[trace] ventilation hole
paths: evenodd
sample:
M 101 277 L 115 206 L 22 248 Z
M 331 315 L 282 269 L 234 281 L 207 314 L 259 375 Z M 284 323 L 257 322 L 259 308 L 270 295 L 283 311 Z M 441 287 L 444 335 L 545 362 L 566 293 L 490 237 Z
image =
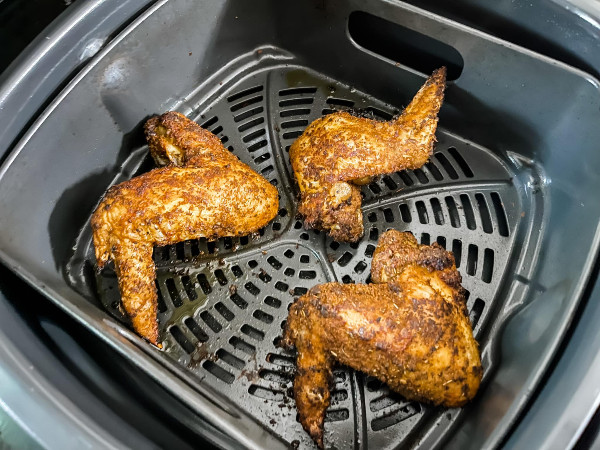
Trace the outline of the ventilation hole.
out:
M 377 222 L 377 214 L 375 212 L 371 212 L 368 216 L 368 218 L 369 222 L 373 223 Z
M 366 385 L 368 392 L 373 392 L 377 391 L 382 388 L 383 384 L 383 383 L 379 380 L 375 378 L 369 377 L 368 376 Z
M 465 215 L 466 223 L 467 227 L 472 230 L 476 229 L 476 223 L 473 209 L 468 194 L 461 194 L 460 197 L 461 203 L 463 207 L 463 211 Z
M 333 251 L 334 249 L 334 251 L 338 249 L 340 245 L 338 242 L 334 241 L 332 241 L 329 246 Z
M 365 262 L 361 261 L 354 267 L 354 272 L 358 274 L 362 274 L 367 267 L 367 265 Z
M 298 237 L 301 237 L 299 238 L 303 240 L 307 240 L 309 239 L 309 235 L 307 233 L 303 233 Z
M 355 283 L 353 279 L 348 275 L 344 275 L 342 278 L 342 282 L 345 284 L 351 284 Z
M 273 364 L 283 367 L 287 367 L 294 368 L 296 367 L 296 363 L 295 358 L 274 353 L 269 353 L 266 358 L 266 361 Z
M 446 197 L 445 202 L 449 213 L 451 226 L 455 228 L 460 228 L 460 218 L 457 206 L 455 201 L 453 197 Z
M 248 336 L 253 339 L 258 341 L 262 341 L 263 340 L 265 336 L 264 332 L 261 331 L 249 325 L 245 324 L 241 327 L 240 331 Z
M 241 133 L 246 131 L 249 129 L 264 123 L 264 117 L 259 117 L 252 120 L 238 126 L 238 131 Z
M 223 349 L 219 349 L 216 353 L 216 356 L 221 360 L 233 367 L 240 370 L 244 368 L 245 362 L 231 353 Z
M 422 201 L 417 201 L 415 204 L 417 211 L 420 223 L 423 224 L 427 224 L 429 221 L 427 210 L 424 202 Z
M 370 183 L 368 187 L 373 193 L 373 194 L 377 195 L 381 193 L 382 191 L 378 184 L 374 182 L 372 183 Z
M 344 267 L 349 263 L 353 256 L 352 253 L 348 252 L 345 252 L 337 261 L 339 266 Z
M 484 232 L 488 233 L 492 233 L 493 231 L 492 223 L 490 214 L 484 195 L 478 192 L 475 196 L 480 214 L 482 222 L 482 227 Z
M 259 137 L 265 135 L 266 132 L 264 128 L 257 130 L 244 136 L 242 139 L 244 143 L 247 143 L 258 138 Z
M 209 119 L 200 125 L 201 127 L 206 129 L 217 123 L 218 119 L 218 117 L 217 116 L 213 116 L 213 117 Z
M 217 135 L 223 131 L 223 127 L 221 126 L 216 127 L 214 130 L 210 131 L 214 134 Z
M 231 95 L 227 98 L 227 101 L 231 103 L 243 97 L 253 94 L 257 93 L 263 90 L 263 86 L 262 85 L 246 89 Z
M 203 368 L 220 380 L 228 384 L 232 384 L 235 378 L 233 375 L 212 361 L 207 359 L 203 364 Z
M 450 154 L 458 164 L 461 169 L 466 177 L 470 178 L 474 176 L 474 175 L 471 169 L 465 160 L 455 147 L 451 147 L 447 150 Z
M 207 295 L 212 292 L 212 289 L 205 274 L 201 273 L 197 275 L 197 279 L 204 294 Z
M 399 207 L 402 220 L 406 223 L 410 223 L 412 221 L 412 217 L 410 211 L 410 209 L 407 204 L 400 204 Z
M 308 121 L 304 119 L 300 119 L 296 120 L 288 121 L 281 123 L 281 128 L 284 129 L 292 128 L 305 127 L 308 125 Z
M 216 250 L 216 243 L 213 241 L 209 241 L 211 242 L 207 242 L 207 252 L 210 254 L 214 254 Z
M 268 381 L 277 383 L 285 385 L 289 384 L 292 380 L 292 375 L 284 372 L 276 372 L 271 370 L 261 369 L 258 374 L 262 378 Z
M 470 296 L 470 291 L 466 289 L 465 288 L 464 292 L 465 299 L 467 302 Z
M 185 255 L 184 242 L 180 242 L 175 245 L 176 257 L 179 260 L 183 260 L 185 259 Z
M 489 283 L 491 282 L 493 274 L 494 260 L 494 252 L 492 249 L 486 248 L 484 251 L 483 265 L 482 270 L 482 281 Z
M 256 96 L 245 100 L 237 104 L 231 106 L 230 109 L 233 112 L 235 112 L 246 107 L 251 105 L 262 101 L 263 100 L 263 96 Z
M 224 144 L 229 141 L 229 138 L 226 136 L 222 136 L 220 139 L 223 144 Z
M 239 294 L 235 293 L 230 296 L 230 300 L 237 306 L 241 309 L 246 309 L 248 305 L 248 304 Z
M 254 284 L 251 282 L 247 282 L 244 286 L 249 293 L 255 296 L 256 296 L 260 293 L 260 289 Z
M 437 198 L 431 198 L 430 202 L 432 209 L 435 223 L 438 225 L 443 225 L 445 221 L 444 222 L 444 217 L 442 209 L 440 202 Z
M 285 396 L 284 396 L 283 392 L 278 391 L 265 388 L 255 385 L 251 385 L 248 390 L 250 394 L 268 401 L 278 402 L 282 402 Z
M 391 395 L 385 395 L 375 399 L 371 401 L 369 407 L 372 412 L 376 412 L 378 411 L 399 403 L 398 399 Z
M 282 136 L 283 139 L 295 139 L 302 135 L 303 131 L 299 130 L 295 131 L 291 131 L 283 133 Z
M 291 145 L 287 145 L 285 146 L 285 150 L 288 154 L 291 147 Z
M 251 145 L 247 148 L 249 152 L 253 152 L 257 150 L 266 146 L 267 146 L 267 142 L 266 140 L 262 140 L 258 142 Z
M 227 278 L 226 278 L 224 273 L 221 269 L 217 269 L 214 273 L 216 278 L 219 283 L 219 284 L 223 286 L 227 284 L 228 282 Z
M 254 310 L 253 317 L 254 317 L 262 322 L 267 323 L 265 324 L 270 324 L 273 322 L 274 318 L 273 316 L 260 310 L 256 310 L 255 312 Z
M 255 158 L 254 160 L 256 164 L 261 164 L 271 158 L 271 156 L 269 153 L 265 153 Z
M 231 237 L 225 237 L 223 240 L 223 245 L 226 250 L 229 250 L 233 248 L 233 241 Z
M 413 172 L 417 178 L 420 183 L 425 184 L 429 182 L 429 180 L 426 174 L 420 169 L 414 169 Z
M 256 268 L 258 266 L 258 262 L 255 260 L 251 260 L 248 262 L 248 266 L 252 269 Z
M 346 381 L 346 374 L 341 370 L 334 370 L 333 373 L 333 382 L 334 384 L 338 384 L 342 383 Z
M 375 246 L 368 244 L 365 250 L 365 256 L 369 257 L 370 258 L 372 257 L 375 249 Z
M 280 291 L 283 292 L 284 292 L 288 291 L 289 287 L 289 285 L 281 281 L 279 281 L 275 284 L 275 288 Z
M 436 165 L 431 161 L 430 161 L 425 164 L 425 166 L 429 171 L 431 173 L 435 180 L 440 181 L 442 181 L 444 177 Z
M 313 94 L 317 91 L 317 87 L 296 87 L 292 88 L 289 88 L 279 91 L 279 95 L 282 96 L 286 96 L 300 94 Z
M 505 236 L 505 237 L 509 235 L 509 230 L 506 216 L 502 201 L 498 193 L 492 191 L 491 195 L 492 203 L 494 207 L 496 219 L 496 223 L 498 227 L 498 232 L 501 236 Z
M 393 223 L 394 221 L 394 216 L 391 208 L 386 208 L 383 210 L 384 214 L 385 221 L 389 223 Z
M 277 270 L 281 269 L 283 265 L 282 263 L 273 256 L 269 256 L 267 259 L 267 261 L 271 266 Z
M 393 114 L 387 112 L 382 110 L 375 107 L 369 107 L 364 109 L 365 112 L 371 114 L 376 117 L 385 121 L 389 121 L 393 118 Z
M 459 178 L 458 174 L 450 162 L 443 153 L 437 152 L 434 156 L 442 166 L 450 178 L 454 180 Z
M 473 330 L 474 329 L 479 321 L 480 318 L 482 313 L 485 306 L 485 302 L 479 298 L 477 298 L 474 303 L 469 316 L 472 326 Z
M 258 276 L 264 283 L 269 283 L 272 279 L 272 277 L 266 272 L 262 269 Z
M 209 337 L 193 318 L 189 317 L 183 322 L 186 326 L 201 343 L 207 342 L 209 339 Z
M 329 108 L 324 108 L 322 111 L 322 115 L 324 116 L 337 112 L 336 110 Z
M 244 246 L 248 244 L 249 243 L 249 239 L 248 236 L 242 236 L 240 239 L 240 245 Z
M 200 317 L 213 332 L 217 333 L 221 331 L 222 327 L 220 323 L 207 311 L 203 311 L 201 312 Z
M 181 278 L 181 280 L 185 290 L 188 297 L 192 301 L 197 299 L 197 294 L 191 281 L 190 277 L 186 275 Z
M 310 262 L 310 257 L 307 255 L 301 255 L 300 258 L 300 262 L 304 264 L 306 264 Z
M 217 312 L 224 318 L 228 321 L 232 321 L 235 316 L 223 303 L 219 302 L 214 307 Z
M 301 270 L 298 275 L 299 278 L 302 279 L 315 279 L 317 275 L 316 272 L 317 271 L 307 270 Z
M 279 231 L 281 228 L 281 224 L 277 222 L 274 222 L 272 225 L 272 229 L 275 231 Z M 268 166 L 271 167 L 272 169 L 272 166 Z M 262 171 L 261 172 L 262 174 Z
M 378 237 L 379 237 L 379 233 L 378 229 L 374 227 L 375 228 L 371 228 L 369 234 L 369 239 L 373 241 L 377 241 Z
M 347 409 L 341 409 L 337 410 L 328 410 L 326 411 L 324 421 L 327 422 L 335 422 L 347 420 L 349 417 L 349 410 Z
M 295 109 L 285 110 L 280 112 L 280 117 L 290 117 L 310 114 L 310 109 L 302 108 L 297 108 L 299 109 Z
M 266 298 L 265 296 L 264 302 L 265 304 L 274 308 L 280 308 L 282 303 L 279 299 L 276 298 L 271 296 L 267 296 Z
M 175 340 L 183 349 L 186 353 L 191 354 L 195 350 L 195 346 L 190 342 L 178 326 L 175 325 L 170 328 L 169 331 Z
M 294 252 L 293 251 L 288 249 L 284 252 L 284 256 L 288 258 L 292 258 L 294 256 Z
M 165 282 L 170 297 L 175 307 L 179 307 L 183 305 L 183 301 L 181 297 L 173 279 L 167 279 Z
M 260 114 L 263 112 L 263 107 L 259 106 L 246 111 L 235 116 L 234 117 L 234 121 L 237 123 L 242 121 L 253 116 Z
M 388 176 L 384 176 L 383 179 L 384 184 L 386 185 L 388 189 L 393 191 L 397 189 L 398 187 L 398 185 Z
M 379 431 L 387 428 L 403 421 L 412 416 L 419 413 L 420 409 L 419 404 L 415 403 L 410 403 L 402 408 L 398 409 L 389 414 L 382 417 L 377 418 L 371 421 L 371 429 L 374 431 Z
M 329 97 L 331 98 L 327 98 L 326 103 L 330 105 L 340 106 L 345 107 L 352 107 L 354 104 L 354 102 L 350 100 L 337 98 Z
M 476 274 L 477 268 L 478 252 L 478 248 L 476 245 L 470 244 L 468 247 L 467 260 L 466 273 L 472 276 Z
M 430 245 L 430 235 L 427 233 L 423 233 L 422 232 L 420 241 L 422 245 Z
M 302 222 L 298 221 L 296 221 L 294 225 L 294 229 L 298 229 L 302 228 Z
M 156 279 L 155 284 L 156 290 L 158 295 L 157 296 L 157 307 L 159 312 L 164 313 L 168 309 L 165 302 L 157 280 Z
M 344 401 L 348 399 L 348 394 L 346 390 L 336 390 L 332 392 L 331 393 L 331 399 L 332 403 L 334 402 L 338 403 Z
M 436 240 L 436 241 L 442 248 L 446 249 L 446 238 L 443 236 L 438 236 Z
M 303 287 L 295 287 L 292 294 L 294 296 L 301 296 L 307 293 L 308 291 L 308 289 Z
M 283 100 L 279 102 L 279 106 L 282 107 L 294 106 L 299 105 L 303 105 L 312 104 L 314 100 L 312 99 L 314 98 L 306 97 L 304 98 L 298 98 Z
M 402 172 L 397 172 L 398 175 L 402 181 L 406 186 L 411 186 L 415 183 L 406 171 L 400 171 Z
M 236 349 L 241 351 L 249 355 L 253 355 L 256 351 L 256 347 L 248 343 L 240 338 L 236 336 L 234 336 L 229 339 L 229 343 Z
M 243 271 L 241 269 L 238 265 L 235 265 L 231 267 L 231 270 L 235 277 L 238 278 L 242 276 L 243 275 Z
M 284 275 L 290 277 L 294 276 L 295 272 L 295 270 L 289 267 L 284 270 Z

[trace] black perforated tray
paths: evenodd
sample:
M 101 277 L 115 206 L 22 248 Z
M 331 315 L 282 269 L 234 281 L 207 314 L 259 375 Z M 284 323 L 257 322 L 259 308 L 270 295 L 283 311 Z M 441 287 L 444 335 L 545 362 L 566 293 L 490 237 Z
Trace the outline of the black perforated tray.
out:
M 235 402 L 288 442 L 297 440 L 310 447 L 313 443 L 297 421 L 291 390 L 295 356 L 276 347 L 292 300 L 317 284 L 332 281 L 347 283 L 369 283 L 370 263 L 379 235 L 389 228 L 412 231 L 422 243 L 436 242 L 453 252 L 464 280 L 472 324 L 484 355 L 485 374 L 492 370 L 499 357 L 493 351 L 492 323 L 498 331 L 508 306 L 520 302 L 519 293 L 508 295 L 502 290 L 504 274 L 538 242 L 531 238 L 526 248 L 515 248 L 515 236 L 521 227 L 535 234 L 540 227 L 538 214 L 525 213 L 540 207 L 535 193 L 525 187 L 539 183 L 534 172 L 519 180 L 514 162 L 502 161 L 487 150 L 440 130 L 434 156 L 422 169 L 385 175 L 364 188 L 365 237 L 357 244 L 339 244 L 317 230 L 305 230 L 297 213 L 297 191 L 287 154 L 290 146 L 312 120 L 338 109 L 350 109 L 382 120 L 389 119 L 399 110 L 304 67 L 273 67 L 249 75 L 229 90 L 217 93 L 218 101 L 200 107 L 191 117 L 220 137 L 229 150 L 279 188 L 281 210 L 275 220 L 251 237 L 221 239 L 215 242 L 195 240 L 155 249 L 159 298 L 159 318 L 164 353 Z M 326 444 L 348 449 L 363 439 L 375 448 L 392 448 L 411 439 L 423 424 L 444 418 L 446 429 L 461 411 L 443 411 L 405 400 L 376 381 L 342 367 L 336 370 L 331 404 L 326 417 Z M 127 323 L 121 309 L 116 275 L 106 270 L 94 280 L 76 264 L 95 264 L 87 227 L 78 249 L 69 273 L 84 276 L 73 280 L 75 286 L 95 286 L 104 307 L 116 318 Z M 140 171 L 149 166 L 145 150 L 135 154 L 135 158 L 146 158 Z

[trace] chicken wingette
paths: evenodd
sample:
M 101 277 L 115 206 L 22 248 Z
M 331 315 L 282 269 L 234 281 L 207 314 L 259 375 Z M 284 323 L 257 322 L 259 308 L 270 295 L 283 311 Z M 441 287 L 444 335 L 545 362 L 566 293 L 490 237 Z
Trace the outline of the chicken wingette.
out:
M 460 407 L 473 398 L 480 384 L 482 369 L 479 352 L 468 316 L 460 275 L 456 268 L 453 255 L 436 244 L 431 246 L 419 245 L 412 234 L 391 230 L 382 235 L 373 257 L 371 274 L 374 284 L 352 285 L 329 283 L 314 287 L 292 305 L 284 332 L 283 345 L 297 349 L 297 371 L 294 382 L 294 395 L 301 423 L 318 445 L 323 448 L 323 428 L 325 412 L 330 402 L 329 388 L 332 378 L 332 365 L 336 361 L 377 378 L 408 399 L 451 407 Z
M 363 235 L 360 186 L 372 177 L 407 169 L 415 169 L 423 166 L 432 154 L 438 120 L 437 116 L 443 101 L 447 69 L 443 67 L 434 72 L 397 119 L 387 122 L 382 122 L 354 116 L 344 112 L 333 113 L 312 122 L 298 139 L 292 144 L 289 154 L 293 170 L 301 192 L 299 211 L 303 216 L 307 227 L 325 230 L 337 241 L 355 242 Z
M 161 246 L 202 237 L 212 240 L 220 237 L 246 235 L 264 227 L 278 212 L 278 193 L 275 187 L 228 151 L 217 137 L 179 113 L 167 112 L 161 116 L 152 118 L 144 126 L 151 154 L 158 165 L 166 165 L 112 187 L 107 192 L 92 216 L 93 238 L 98 269 L 103 268 L 110 259 L 114 260 L 122 303 L 136 332 L 154 344 L 158 344 L 157 305 L 157 293 L 155 287 L 155 267 L 152 257 L 154 246 Z

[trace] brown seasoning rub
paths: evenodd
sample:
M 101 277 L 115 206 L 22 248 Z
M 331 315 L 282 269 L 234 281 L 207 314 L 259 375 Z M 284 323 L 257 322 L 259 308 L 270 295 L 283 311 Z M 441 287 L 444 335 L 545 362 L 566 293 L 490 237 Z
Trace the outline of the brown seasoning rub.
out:
M 377 378 L 408 399 L 451 407 L 460 407 L 473 398 L 481 382 L 482 370 L 479 352 L 468 316 L 460 275 L 456 268 L 453 255 L 436 244 L 431 246 L 419 245 L 412 234 L 391 230 L 381 236 L 372 261 L 372 278 L 375 284 L 363 285 L 349 285 L 329 283 L 314 287 L 291 306 L 282 344 L 296 347 L 298 354 L 294 393 L 301 423 L 319 447 L 323 448 L 323 428 L 325 412 L 330 402 L 329 386 L 332 380 L 332 364 L 336 361 Z
M 438 120 L 437 115 L 443 101 L 447 69 L 443 67 L 433 73 L 399 117 L 393 121 L 383 122 L 353 116 L 345 112 L 332 113 L 311 123 L 300 137 L 291 146 L 289 154 L 293 170 L 301 192 L 299 211 L 305 218 L 306 226 L 328 231 L 336 241 L 356 242 L 363 234 L 360 188 L 356 185 L 368 182 L 370 177 L 423 166 L 432 154 Z
M 268 223 L 278 213 L 278 191 L 268 181 L 240 161 L 224 147 L 217 137 L 179 113 L 168 112 L 160 116 L 152 118 L 144 125 L 152 156 L 158 165 L 166 165 L 112 187 L 107 192 L 92 216 L 93 237 L 98 268 L 103 268 L 110 259 L 114 259 L 123 306 L 130 317 L 136 332 L 154 344 L 158 344 L 156 273 L 152 257 L 153 247 L 204 237 L 212 240 L 226 236 L 242 236 L 257 231 Z

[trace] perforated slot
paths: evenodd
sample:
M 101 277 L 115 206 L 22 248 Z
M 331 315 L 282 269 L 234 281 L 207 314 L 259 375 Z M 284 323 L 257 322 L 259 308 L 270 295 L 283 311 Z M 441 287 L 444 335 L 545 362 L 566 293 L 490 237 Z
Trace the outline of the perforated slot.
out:
M 187 318 L 184 322 L 186 326 L 201 343 L 209 341 L 209 336 L 207 335 L 193 318 Z
M 231 111 L 234 112 L 256 103 L 260 102 L 263 100 L 263 96 L 261 94 L 260 96 L 256 96 L 245 100 L 237 104 L 231 106 Z
M 418 403 L 410 403 L 382 417 L 375 419 L 371 421 L 371 429 L 374 431 L 379 431 L 390 427 L 405 420 L 410 417 L 420 412 L 420 407 Z
M 215 304 L 215 309 L 222 317 L 228 321 L 229 321 L 233 320 L 235 316 L 234 313 L 221 302 L 219 302 Z
M 276 402 L 280 402 L 284 400 L 284 393 L 280 391 L 269 389 L 255 385 L 251 385 L 248 391 L 250 394 L 268 401 Z
M 497 192 L 492 192 L 491 195 L 492 203 L 494 207 L 496 218 L 496 222 L 498 226 L 498 233 L 502 236 L 509 236 L 509 231 L 508 224 L 501 198 Z
M 264 340 L 265 335 L 262 331 L 255 328 L 247 324 L 246 324 L 241 327 L 240 331 L 256 341 L 260 341 Z
M 186 353 L 190 354 L 194 351 L 195 347 L 187 338 L 178 326 L 174 325 L 168 330 L 175 340 L 183 349 Z
M 207 311 L 203 311 L 200 315 L 200 317 L 204 322 L 213 332 L 217 333 L 221 331 L 222 329 L 222 325 L 216 320 L 214 316 Z
M 213 375 L 220 380 L 228 384 L 232 384 L 235 379 L 235 376 L 212 361 L 211 360 L 207 360 L 203 362 L 202 367 L 208 372 Z
M 236 336 L 232 336 L 229 341 L 229 342 L 234 348 L 243 352 L 249 355 L 254 355 L 256 351 L 256 347 L 242 339 Z
M 450 147 L 448 150 L 449 154 L 452 156 L 467 178 L 472 178 L 474 175 L 471 169 L 464 158 L 462 156 L 455 147 Z
M 239 358 L 227 351 L 223 349 L 219 349 L 216 353 L 216 355 L 219 359 L 223 361 L 232 367 L 238 369 L 243 369 L 245 365 L 245 361 Z
M 167 279 L 165 283 L 166 285 L 172 302 L 175 307 L 179 307 L 183 305 L 183 301 L 179 294 L 179 292 L 176 286 L 175 285 L 175 281 L 172 279 Z

